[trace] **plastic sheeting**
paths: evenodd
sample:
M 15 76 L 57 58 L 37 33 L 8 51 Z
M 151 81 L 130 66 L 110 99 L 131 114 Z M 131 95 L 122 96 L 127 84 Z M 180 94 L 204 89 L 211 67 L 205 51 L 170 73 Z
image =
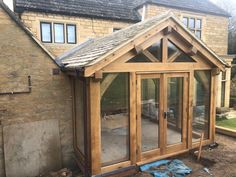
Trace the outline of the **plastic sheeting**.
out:
M 192 169 L 188 167 L 181 161 L 176 159 L 177 160 L 163 160 L 155 162 L 145 165 L 141 166 L 140 169 L 143 172 L 147 172 L 151 174 L 155 177 L 184 177 L 191 173 L 192 171 Z

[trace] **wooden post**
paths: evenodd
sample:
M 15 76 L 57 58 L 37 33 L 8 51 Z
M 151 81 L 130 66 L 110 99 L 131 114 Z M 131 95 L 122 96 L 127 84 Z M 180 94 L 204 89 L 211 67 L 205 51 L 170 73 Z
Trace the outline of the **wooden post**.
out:
M 90 119 L 90 125 L 91 149 L 91 167 L 92 175 L 96 175 L 101 173 L 101 131 L 100 104 L 100 82 L 93 80 L 95 79 L 90 78 L 89 83 L 89 103 L 90 107 L 89 111 Z
M 198 154 L 197 161 L 199 161 L 201 157 L 202 148 L 204 137 L 204 133 L 201 133 L 200 143 L 199 148 Z

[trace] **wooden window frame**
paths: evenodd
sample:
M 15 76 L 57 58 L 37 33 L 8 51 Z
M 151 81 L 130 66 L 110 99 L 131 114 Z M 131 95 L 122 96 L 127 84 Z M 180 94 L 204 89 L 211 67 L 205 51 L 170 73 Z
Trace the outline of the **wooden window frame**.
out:
M 186 27 L 198 37 L 196 34 L 198 33 L 196 32 L 200 32 L 199 40 L 200 39 L 202 39 L 203 25 L 202 26 L 203 19 L 202 18 L 189 16 L 190 17 L 186 16 L 183 16 L 182 18 L 182 22 L 185 17 L 187 20 L 187 26 L 184 24 Z M 194 19 L 194 28 L 190 28 L 190 24 L 189 26 L 190 22 L 189 24 L 190 19 Z M 199 19 L 201 22 L 201 24 L 200 29 L 199 27 L 198 29 L 196 24 L 198 23 L 196 23 Z
M 65 27 L 64 23 L 53 23 L 53 28 L 54 42 L 56 44 L 65 44 Z M 56 42 L 56 38 L 55 29 L 55 25 L 62 25 L 63 27 L 63 42 Z
M 77 28 L 76 24 L 66 24 L 66 40 L 67 44 L 77 44 Z M 74 32 L 75 38 L 75 42 L 69 42 L 68 39 L 68 26 L 74 26 L 75 28 L 75 34 Z
M 53 43 L 52 34 L 52 23 L 50 22 L 46 22 L 42 21 L 41 23 L 40 21 L 40 29 L 41 41 L 44 43 Z M 43 41 L 43 33 L 42 24 L 49 24 L 50 26 L 50 41 Z

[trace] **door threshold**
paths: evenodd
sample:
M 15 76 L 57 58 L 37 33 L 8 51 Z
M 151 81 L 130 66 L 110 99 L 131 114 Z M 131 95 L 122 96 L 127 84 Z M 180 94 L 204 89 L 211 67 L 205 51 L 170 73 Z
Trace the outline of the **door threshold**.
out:
M 180 151 L 173 153 L 172 153 L 165 155 L 160 156 L 148 159 L 145 160 L 140 162 L 136 163 L 138 166 L 153 162 L 159 160 L 160 160 L 174 156 L 182 154 L 189 152 L 189 149 L 184 150 Z

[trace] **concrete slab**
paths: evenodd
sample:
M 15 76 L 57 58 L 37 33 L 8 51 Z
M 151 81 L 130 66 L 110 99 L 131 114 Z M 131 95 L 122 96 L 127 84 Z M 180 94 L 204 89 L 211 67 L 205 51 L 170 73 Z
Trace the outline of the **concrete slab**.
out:
M 61 148 L 60 141 L 58 120 L 50 119 L 52 120 L 46 120 L 28 123 L 17 124 L 13 125 L 4 126 L 3 129 L 4 149 L 5 163 L 6 177 L 33 177 L 46 172 L 53 170 L 59 170 L 61 167 Z

